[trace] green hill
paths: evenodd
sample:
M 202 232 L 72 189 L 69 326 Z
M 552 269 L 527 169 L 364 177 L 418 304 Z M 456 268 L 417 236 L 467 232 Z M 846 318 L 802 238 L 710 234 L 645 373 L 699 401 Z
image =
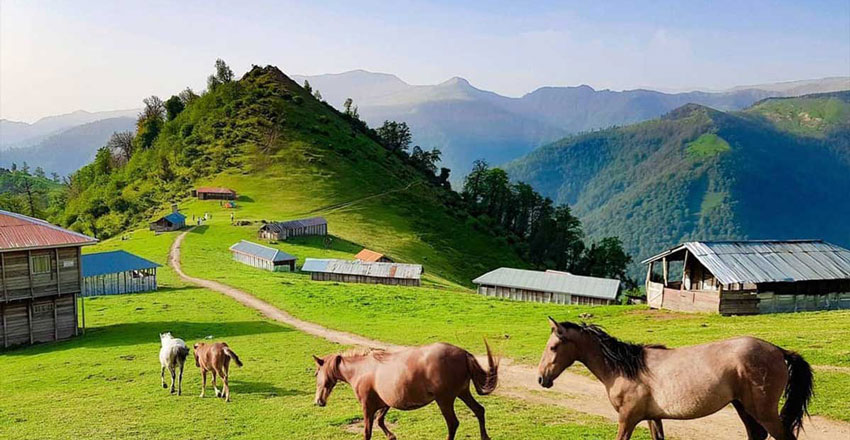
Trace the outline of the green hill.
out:
M 113 154 L 103 148 L 94 160 L 72 177 L 65 214 L 57 220 L 74 229 L 105 238 L 143 224 L 174 201 L 186 202 L 190 189 L 198 183 L 211 183 L 234 188 L 241 196 L 234 212 L 237 219 L 250 221 L 291 219 L 311 215 L 327 216 L 336 245 L 348 251 L 364 246 L 387 254 L 400 261 L 423 263 L 433 279 L 467 285 L 472 278 L 499 265 L 523 265 L 509 245 L 477 229 L 477 222 L 466 214 L 456 194 L 445 189 L 435 178 L 377 143 L 374 133 L 357 120 L 319 101 L 275 67 L 255 67 L 240 80 L 219 84 L 203 95 L 190 100 L 183 111 L 157 128 L 161 132 L 149 146 L 142 145 L 147 128 L 140 127 L 134 154 L 125 165 L 116 165 Z
M 0 209 L 10 211 L 23 213 L 34 217 L 45 218 L 55 211 L 60 210 L 64 196 L 62 185 L 58 181 L 58 176 L 54 176 L 54 180 L 45 177 L 43 172 L 39 167 L 34 174 L 30 174 L 29 170 L 13 170 L 0 168 Z
M 850 245 L 850 229 L 846 220 L 850 215 L 850 128 L 850 92 L 841 92 L 797 98 L 767 99 L 744 111 L 726 113 L 691 104 L 672 111 L 662 118 L 635 125 L 605 130 L 567 138 L 537 150 L 505 167 L 513 178 L 528 182 L 543 194 L 559 202 L 571 204 L 591 236 L 620 235 L 630 253 L 638 258 L 645 257 L 683 240 L 699 239 L 822 238 L 839 244 Z

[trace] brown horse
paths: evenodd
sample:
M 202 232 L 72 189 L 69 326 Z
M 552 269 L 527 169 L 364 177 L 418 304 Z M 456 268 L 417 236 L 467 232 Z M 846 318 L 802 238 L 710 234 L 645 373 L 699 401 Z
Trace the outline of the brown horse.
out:
M 200 368 L 202 376 L 202 389 L 200 397 L 204 397 L 207 383 L 207 373 L 212 372 L 213 386 L 217 397 L 224 397 L 227 402 L 230 402 L 229 373 L 229 364 L 232 359 L 241 368 L 243 364 L 236 354 L 232 351 L 226 343 L 220 343 L 208 344 L 200 342 L 194 345 L 194 354 L 196 365 Z M 221 376 L 223 387 L 220 392 L 216 385 L 216 376 Z
M 813 379 L 810 366 L 800 355 L 753 337 L 740 337 L 707 344 L 671 349 L 657 345 L 639 345 L 619 341 L 594 325 L 565 322 L 559 323 L 549 318 L 552 332 L 539 365 L 539 383 L 546 388 L 551 387 L 555 378 L 576 361 L 581 362 L 605 385 L 609 399 L 619 416 L 618 440 L 628 440 L 639 421 L 649 421 L 652 438 L 656 440 L 664 439 L 661 419 L 692 419 L 707 416 L 732 403 L 745 425 L 749 440 L 764 440 L 768 434 L 778 440 L 795 440 L 813 392 Z M 780 413 L 776 410 L 783 395 L 786 401 Z
M 384 419 L 388 409 L 414 410 L 436 401 L 447 423 L 449 440 L 454 439 L 459 423 L 454 410 L 455 399 L 460 398 L 472 411 L 479 421 L 480 435 L 483 440 L 489 440 L 485 426 L 485 410 L 474 398 L 469 388 L 471 382 L 479 395 L 488 395 L 495 390 L 498 380 L 497 365 L 485 340 L 487 350 L 488 370 L 484 370 L 472 354 L 458 347 L 444 343 L 439 343 L 392 352 L 373 350 L 365 353 L 333 354 L 321 358 L 313 356 L 318 368 L 316 373 L 317 387 L 315 402 L 318 406 L 325 406 L 331 392 L 338 381 L 346 382 L 351 386 L 360 402 L 364 417 L 364 439 L 371 439 L 373 422 L 377 417 L 377 423 L 388 439 L 395 440 L 395 435 L 386 427 Z

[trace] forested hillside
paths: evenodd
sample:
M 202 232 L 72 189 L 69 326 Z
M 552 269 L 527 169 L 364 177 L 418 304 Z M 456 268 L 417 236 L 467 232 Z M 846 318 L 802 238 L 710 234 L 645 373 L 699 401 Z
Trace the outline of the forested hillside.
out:
M 558 202 L 571 204 L 591 236 L 619 235 L 630 253 L 638 258 L 645 257 L 683 240 L 712 239 L 822 238 L 839 244 L 850 245 L 850 209 L 850 92 L 841 92 L 796 98 L 772 98 L 760 102 L 745 111 L 726 113 L 693 104 L 676 109 L 662 118 L 631 126 L 610 129 L 567 138 L 533 152 L 505 167 L 512 178 L 530 183 L 534 188 Z
M 11 169 L 0 168 L 0 210 L 16 212 L 39 218 L 45 218 L 57 214 L 64 202 L 65 192 L 60 182 L 58 174 L 48 177 L 40 166 L 32 170 L 26 163 L 20 169 L 16 166 Z

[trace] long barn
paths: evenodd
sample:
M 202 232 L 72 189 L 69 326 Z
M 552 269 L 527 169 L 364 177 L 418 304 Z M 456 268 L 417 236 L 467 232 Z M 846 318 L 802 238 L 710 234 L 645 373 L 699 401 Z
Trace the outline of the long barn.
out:
M 240 241 L 229 248 L 232 254 L 234 260 L 255 267 L 276 272 L 287 271 L 294 272 L 296 269 L 296 257 L 280 250 L 265 246 L 245 240 Z
M 122 250 L 110 251 L 82 255 L 83 281 L 83 296 L 94 296 L 145 292 L 157 290 L 157 269 L 161 265 Z
M 2 321 L 0 336 L 4 348 L 15 345 L 61 340 L 76 336 L 80 330 L 79 322 L 85 323 L 84 308 L 79 307 L 83 315 L 78 317 L 77 297 L 82 292 L 81 247 L 96 243 L 96 239 L 55 226 L 45 221 L 6 211 L 0 211 L 0 314 Z
M 562 304 L 597 305 L 612 304 L 616 299 L 620 286 L 620 280 L 575 275 L 570 273 L 550 270 L 544 271 L 537 271 L 502 267 L 487 273 L 475 279 L 473 283 L 478 285 L 478 293 L 482 295 L 523 301 Z
M 646 289 L 648 302 L 651 307 L 694 312 L 709 312 L 727 315 L 843 309 L 850 309 L 850 250 L 819 240 L 760 240 L 756 241 L 719 241 L 687 242 L 642 261 L 647 265 Z
M 286 240 L 291 237 L 304 236 L 323 236 L 328 234 L 328 222 L 322 217 L 313 217 L 311 218 L 301 219 L 282 222 L 273 222 L 265 224 L 259 229 L 258 233 L 259 239 L 274 240 Z
M 301 270 L 310 273 L 313 281 L 333 281 L 353 283 L 381 284 L 411 286 L 417 286 L 421 285 L 422 266 L 417 264 L 410 264 L 354 261 L 333 259 L 320 259 L 306 258 Z

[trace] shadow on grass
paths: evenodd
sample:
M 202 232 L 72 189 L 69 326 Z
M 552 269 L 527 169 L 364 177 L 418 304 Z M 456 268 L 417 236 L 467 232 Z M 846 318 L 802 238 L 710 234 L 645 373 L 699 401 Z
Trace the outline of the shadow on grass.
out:
M 265 396 L 266 398 L 276 397 L 303 396 L 313 394 L 310 392 L 306 392 L 302 390 L 292 389 L 286 389 L 274 386 L 273 384 L 266 382 L 259 382 L 243 381 L 232 377 L 230 383 L 232 394 L 252 394 Z
M 197 226 L 190 230 L 190 233 L 197 234 L 201 234 L 201 235 L 205 234 L 209 227 L 209 225 L 199 225 L 201 226 Z
M 310 236 L 294 237 L 285 241 L 285 243 L 295 245 L 325 250 L 332 250 L 355 254 L 364 248 L 362 245 L 349 241 L 333 235 L 325 236 Z
M 189 346 L 210 336 L 212 340 L 220 340 L 232 337 L 272 333 L 293 332 L 291 328 L 263 321 L 207 322 L 154 321 L 147 322 L 116 324 L 86 329 L 86 333 L 70 340 L 9 349 L 2 354 L 10 356 L 22 356 L 47 353 L 79 348 L 100 348 L 126 346 L 150 343 L 159 343 L 159 334 L 169 331 L 176 337 L 184 339 Z
M 236 200 L 240 202 L 254 202 L 254 200 L 252 197 L 244 195 L 239 195 Z

